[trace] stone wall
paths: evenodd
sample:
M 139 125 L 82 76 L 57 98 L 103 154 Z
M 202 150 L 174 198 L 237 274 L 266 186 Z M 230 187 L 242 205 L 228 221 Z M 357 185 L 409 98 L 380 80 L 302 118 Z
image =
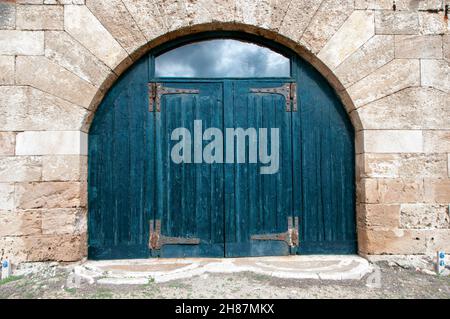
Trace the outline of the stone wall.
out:
M 439 248 L 450 252 L 450 37 L 448 21 L 444 17 L 443 0 L 397 0 L 395 12 L 391 0 L 157 0 L 0 0 L 0 255 L 11 257 L 14 262 L 51 260 L 72 261 L 86 257 L 86 199 L 87 133 L 96 108 L 105 92 L 123 71 L 150 48 L 178 36 L 204 30 L 239 30 L 273 39 L 295 50 L 327 77 L 342 99 L 357 131 L 357 206 L 359 249 L 361 254 L 431 254 Z

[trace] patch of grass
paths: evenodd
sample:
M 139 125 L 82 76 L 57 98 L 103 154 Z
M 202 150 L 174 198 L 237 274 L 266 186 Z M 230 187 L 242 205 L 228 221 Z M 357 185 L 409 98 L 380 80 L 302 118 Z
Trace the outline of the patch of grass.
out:
M 96 299 L 109 299 L 113 298 L 113 294 L 111 290 L 106 289 L 102 288 L 99 288 L 91 297 L 91 298 Z
M 10 277 L 0 280 L 0 286 L 3 285 L 4 285 L 11 282 L 19 280 L 23 278 L 23 276 L 8 276 Z
M 65 286 L 64 290 L 69 293 L 71 294 L 75 294 L 76 293 L 76 289 L 74 288 L 66 288 Z

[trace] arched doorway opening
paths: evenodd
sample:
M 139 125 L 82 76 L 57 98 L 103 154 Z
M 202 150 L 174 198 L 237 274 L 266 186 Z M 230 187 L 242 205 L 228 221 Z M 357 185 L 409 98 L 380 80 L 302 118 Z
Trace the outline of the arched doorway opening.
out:
M 273 42 L 236 32 L 206 33 L 178 39 L 152 50 L 128 70 L 109 91 L 100 105 L 89 132 L 89 259 L 168 257 L 227 257 L 299 254 L 356 253 L 354 130 L 341 102 L 326 80 L 311 66 L 292 51 Z

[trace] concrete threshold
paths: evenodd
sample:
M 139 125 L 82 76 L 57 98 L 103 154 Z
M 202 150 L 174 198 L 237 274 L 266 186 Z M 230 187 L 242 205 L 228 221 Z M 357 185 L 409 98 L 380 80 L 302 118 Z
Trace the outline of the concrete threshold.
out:
M 368 261 L 360 256 L 350 255 L 330 255 L 324 256 L 310 255 L 305 256 L 258 257 L 242 258 L 198 258 L 164 259 L 115 260 L 99 261 L 87 261 L 81 265 L 74 268 L 73 274 L 74 280 L 86 280 L 91 283 L 108 284 L 145 284 L 150 281 L 159 282 L 165 282 L 173 280 L 189 278 L 207 273 L 229 273 L 248 272 L 280 278 L 334 280 L 359 280 L 372 270 Z

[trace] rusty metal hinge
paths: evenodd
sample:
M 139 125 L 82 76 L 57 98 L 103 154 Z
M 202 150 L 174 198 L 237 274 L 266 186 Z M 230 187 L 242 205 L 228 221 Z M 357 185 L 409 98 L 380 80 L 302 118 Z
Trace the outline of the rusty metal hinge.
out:
M 153 221 L 155 220 L 150 220 L 150 229 L 149 244 L 149 248 L 153 250 L 159 250 L 162 246 L 167 245 L 177 245 L 175 244 L 184 245 L 200 245 L 200 238 L 194 238 L 172 237 L 168 237 L 161 234 L 161 221 L 159 220 Z
M 278 241 L 285 241 L 288 246 L 294 247 L 299 246 L 299 228 L 298 217 L 293 218 L 288 216 L 288 231 L 281 233 L 268 234 L 252 235 L 250 240 Z
M 286 103 L 286 112 L 296 112 L 297 110 L 297 88 L 296 83 L 285 83 L 285 84 L 279 87 L 271 88 L 252 88 L 249 90 L 253 93 L 263 93 L 276 94 L 284 96 Z
M 161 83 L 153 82 L 148 83 L 149 97 L 149 111 L 152 112 L 155 110 L 156 112 L 160 112 L 161 96 L 169 94 L 198 94 L 200 90 L 194 89 L 188 89 L 172 88 L 164 87 Z

